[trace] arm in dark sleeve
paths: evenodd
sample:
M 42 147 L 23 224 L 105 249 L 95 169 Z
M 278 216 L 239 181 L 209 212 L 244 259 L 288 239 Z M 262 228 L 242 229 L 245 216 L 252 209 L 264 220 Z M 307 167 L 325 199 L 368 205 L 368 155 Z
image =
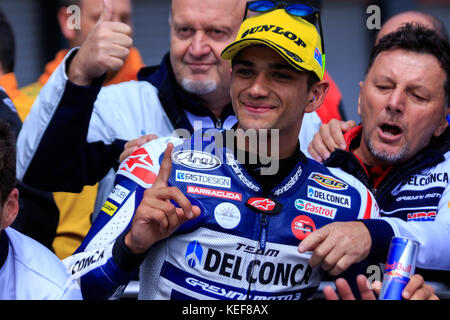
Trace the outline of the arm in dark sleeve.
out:
M 367 220 L 360 220 L 366 227 L 369 231 L 371 236 L 372 242 L 372 246 L 368 258 L 371 260 L 383 262 L 386 261 L 390 243 L 392 238 L 395 234 L 393 229 L 388 222 L 380 219 L 369 219 Z

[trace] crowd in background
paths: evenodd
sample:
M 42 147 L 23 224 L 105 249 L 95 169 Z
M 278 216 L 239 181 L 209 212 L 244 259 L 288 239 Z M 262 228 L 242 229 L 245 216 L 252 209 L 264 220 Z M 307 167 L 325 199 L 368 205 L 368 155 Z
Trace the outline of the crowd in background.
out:
M 2 158 L 9 154 L 9 166 L 2 166 L 2 235 L 0 239 L 0 279 L 7 268 L 13 247 L 17 255 L 16 261 L 30 261 L 30 268 L 40 274 L 40 281 L 30 278 L 29 282 L 49 289 L 42 290 L 38 299 L 78 299 L 82 297 L 74 278 L 64 274 L 65 267 L 72 268 L 88 257 L 95 260 L 89 251 L 117 241 L 110 255 L 122 270 L 129 272 L 124 283 L 137 278 L 136 270 L 143 264 L 149 249 L 137 250 L 128 228 L 112 232 L 95 247 L 91 244 L 109 222 L 105 206 L 115 189 L 115 174 L 121 161 L 132 155 L 148 140 L 171 135 L 175 129 L 184 129 L 193 134 L 195 120 L 205 128 L 233 129 L 238 121 L 244 126 L 244 116 L 233 109 L 237 103 L 230 94 L 233 78 L 228 60 L 222 58 L 224 48 L 234 41 L 248 8 L 243 0 L 225 2 L 184 0 L 173 0 L 169 21 L 171 33 L 170 50 L 157 66 L 145 66 L 138 49 L 133 46 L 132 3 L 126 0 L 62 1 L 57 15 L 61 30 L 70 47 L 59 51 L 36 82 L 19 89 L 14 72 L 16 61 L 14 33 L 6 16 L 0 12 L 0 81 L 2 100 L 1 118 L 10 124 L 2 130 L 2 137 L 9 149 L 1 149 Z M 301 152 L 329 167 L 338 167 L 358 178 L 374 195 L 384 219 L 326 225 L 301 243 L 300 252 L 312 251 L 311 267 L 319 266 L 333 277 L 341 274 L 352 264 L 367 260 L 376 264 L 386 258 L 388 241 L 394 235 L 409 236 L 421 242 L 422 248 L 418 261 L 419 273 L 427 280 L 448 282 L 449 259 L 450 197 L 448 177 L 449 142 L 448 117 L 449 52 L 439 53 L 448 49 L 448 34 L 442 22 L 432 16 L 418 12 L 405 12 L 388 20 L 378 34 L 368 68 L 381 72 L 376 76 L 369 72 L 362 83 L 358 109 L 362 125 L 344 117 L 342 111 L 342 92 L 324 67 L 308 85 L 307 89 L 327 87 L 316 90 L 305 108 L 313 111 L 296 118 Z M 83 297 L 97 299 L 123 292 L 124 286 L 105 286 L 104 290 L 93 290 L 96 268 L 90 273 L 80 274 Z M 414 31 L 420 40 L 409 39 L 409 44 L 390 44 L 398 38 L 383 37 L 394 34 L 408 23 L 423 26 L 425 30 Z M 433 289 L 415 276 L 406 298 L 436 299 Z M 23 277 L 0 292 L 16 292 L 8 298 L 35 299 L 25 288 L 27 278 Z M 81 8 L 80 29 L 72 29 L 67 22 L 71 15 L 67 8 L 73 4 Z M 388 144 L 390 140 L 395 158 L 377 151 L 377 144 Z M 399 151 L 393 137 L 403 135 L 407 146 Z M 325 45 L 312 57 L 325 63 Z M 374 97 L 371 80 L 375 87 L 386 92 L 383 99 Z M 423 89 L 410 88 L 410 82 L 418 81 L 417 73 L 421 76 Z M 320 9 L 320 1 L 286 1 L 307 4 Z M 385 132 L 381 142 L 374 138 L 376 127 Z M 418 70 L 401 69 L 402 63 L 413 63 Z M 261 180 L 261 185 L 283 181 L 276 178 Z M 335 282 L 340 295 L 346 291 L 345 285 Z M 391 112 L 393 117 L 378 117 L 378 112 Z M 398 205 L 401 201 L 408 202 L 409 211 Z M 403 201 L 396 197 L 400 190 L 405 190 Z M 321 27 L 316 19 L 314 23 L 321 37 Z M 366 296 L 359 280 L 360 297 Z M 50 286 L 41 279 L 55 279 Z M 392 68 L 394 74 L 379 75 Z M 399 88 L 405 88 L 400 93 L 388 95 Z M 30 237 L 47 248 L 42 247 L 22 234 Z M 403 50 L 402 55 L 386 54 Z M 17 172 L 10 163 L 17 161 Z M 316 72 L 301 65 L 302 70 Z M 435 91 L 430 93 L 431 82 Z M 198 214 L 193 207 L 188 210 Z

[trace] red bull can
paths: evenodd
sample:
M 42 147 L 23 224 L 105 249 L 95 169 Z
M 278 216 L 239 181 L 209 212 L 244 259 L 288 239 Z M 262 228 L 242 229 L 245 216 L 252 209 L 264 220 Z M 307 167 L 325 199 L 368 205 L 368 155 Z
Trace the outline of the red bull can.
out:
M 417 257 L 419 249 L 419 243 L 414 240 L 402 237 L 393 237 L 391 241 L 382 283 L 381 291 L 379 296 L 379 300 L 402 300 L 402 292 L 412 275 L 414 274 Z

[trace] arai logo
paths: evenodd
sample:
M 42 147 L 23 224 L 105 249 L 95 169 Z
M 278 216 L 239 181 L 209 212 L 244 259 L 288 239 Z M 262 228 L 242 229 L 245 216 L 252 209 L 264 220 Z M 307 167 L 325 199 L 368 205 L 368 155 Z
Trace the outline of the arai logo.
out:
M 220 159 L 216 156 L 209 153 L 204 152 L 195 150 L 181 150 L 173 154 L 173 160 L 178 163 L 184 166 L 188 167 L 192 169 L 205 170 L 212 170 L 220 167 L 221 163 Z

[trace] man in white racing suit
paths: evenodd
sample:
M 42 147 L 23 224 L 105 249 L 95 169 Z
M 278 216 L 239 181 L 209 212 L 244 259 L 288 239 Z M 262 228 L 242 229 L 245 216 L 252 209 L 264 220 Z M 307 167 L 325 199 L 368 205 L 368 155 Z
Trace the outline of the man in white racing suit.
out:
M 321 105 L 329 85 L 322 80 L 324 64 L 321 37 L 313 24 L 280 8 L 246 19 L 242 25 L 237 40 L 225 49 L 221 56 L 232 61 L 232 77 L 231 94 L 233 106 L 239 121 L 235 131 L 223 131 L 213 136 L 206 131 L 199 131 L 191 139 L 163 138 L 152 141 L 136 151 L 120 165 L 115 186 L 87 237 L 76 253 L 64 261 L 74 277 L 80 279 L 84 298 L 90 299 L 110 297 L 121 292 L 136 270 L 141 266 L 139 298 L 148 299 L 308 299 L 319 285 L 324 272 L 319 268 L 309 268 L 310 253 L 299 254 L 297 245 L 315 230 L 334 221 L 350 221 L 354 224 L 362 224 L 361 220 L 378 217 L 378 208 L 371 193 L 356 179 L 337 169 L 329 170 L 301 154 L 298 137 L 304 113 L 313 111 Z M 239 145 L 238 129 L 246 133 L 251 129 L 258 133 L 256 143 Z M 263 155 L 280 165 L 272 176 L 263 175 L 268 163 L 260 159 Z M 246 161 L 256 154 L 259 162 Z M 260 146 L 271 146 L 264 154 Z M 265 132 L 267 141 L 260 135 Z M 230 141 L 237 141 L 231 148 Z

